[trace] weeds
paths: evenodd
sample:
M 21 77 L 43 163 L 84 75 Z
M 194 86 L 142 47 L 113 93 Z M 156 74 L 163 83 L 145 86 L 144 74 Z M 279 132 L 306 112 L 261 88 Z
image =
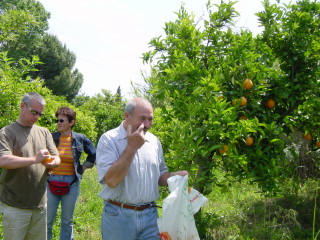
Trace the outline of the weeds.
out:
M 313 217 L 313 224 L 317 223 L 317 217 L 315 213 L 312 215 L 311 209 L 316 209 L 309 194 L 311 189 L 318 185 L 316 181 L 311 181 L 304 186 L 301 186 L 298 195 L 287 192 L 281 196 L 272 198 L 265 197 L 259 193 L 259 189 L 255 186 L 243 183 L 242 184 L 236 183 L 229 189 L 222 189 L 216 188 L 214 192 L 209 196 L 210 202 L 203 210 L 203 221 L 198 228 L 200 234 L 201 229 L 201 239 L 227 240 L 231 239 L 244 240 L 250 239 L 261 240 L 302 240 L 311 239 L 314 234 L 311 230 L 316 228 L 310 224 Z M 317 237 L 320 231 L 314 236 Z
M 208 197 L 209 203 L 201 209 L 201 217 L 197 224 L 197 229 L 202 240 L 305 240 L 310 239 L 314 240 L 318 239 L 320 226 L 319 221 L 320 217 L 318 191 L 319 185 L 318 181 L 310 180 L 303 185 L 300 185 L 298 189 L 289 181 L 283 183 L 281 196 L 270 198 L 263 196 L 257 186 L 246 183 L 234 183 L 228 188 L 214 187 L 213 192 Z M 97 172 L 95 168 L 86 172 L 81 183 L 81 190 L 75 211 L 74 222 L 74 239 L 101 240 L 101 232 L 100 227 L 103 201 L 98 195 L 102 187 L 97 182 Z M 60 228 L 60 209 L 58 209 L 57 216 L 53 231 L 53 239 L 58 240 Z M 161 197 L 157 203 L 158 205 L 162 205 L 162 201 L 169 193 L 168 188 L 160 188 Z M 0 238 L 3 238 L 2 227 L 0 224 Z M 161 209 L 159 209 L 159 214 L 161 217 Z
M 317 205 L 318 189 L 319 188 L 316 188 L 315 195 L 314 206 L 313 210 L 314 208 L 313 215 L 313 225 L 312 232 L 313 240 L 317 240 L 318 236 L 320 232 L 320 229 L 316 234 L 315 236 L 316 222 Z

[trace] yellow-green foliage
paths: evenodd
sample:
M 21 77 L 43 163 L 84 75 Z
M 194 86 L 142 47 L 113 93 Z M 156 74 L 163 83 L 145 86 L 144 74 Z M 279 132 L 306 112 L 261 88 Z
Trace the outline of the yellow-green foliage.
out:
M 0 127 L 4 126 L 15 120 L 18 116 L 19 112 L 20 102 L 23 95 L 28 92 L 37 92 L 44 96 L 50 95 L 50 90 L 44 87 L 42 81 L 38 79 L 31 79 L 27 74 L 33 70 L 34 63 L 37 63 L 37 58 L 33 58 L 31 61 L 26 59 L 22 59 L 16 62 L 8 58 L 5 52 L 0 52 L 0 80 Z

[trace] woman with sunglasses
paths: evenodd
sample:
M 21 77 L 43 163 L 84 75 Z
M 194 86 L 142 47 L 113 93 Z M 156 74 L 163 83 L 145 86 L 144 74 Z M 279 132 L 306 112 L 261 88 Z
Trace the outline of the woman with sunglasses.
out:
M 82 175 L 85 170 L 94 166 L 96 158 L 96 150 L 92 142 L 83 134 L 77 133 L 72 131 L 76 121 L 76 112 L 72 109 L 68 107 L 61 107 L 55 113 L 58 131 L 53 133 L 52 134 L 55 143 L 59 151 L 61 162 L 60 166 L 51 170 L 48 180 L 49 181 L 67 182 L 71 184 L 69 192 L 63 195 L 57 195 L 51 192 L 48 185 L 47 193 L 48 197 L 48 202 L 47 206 L 48 210 L 47 216 L 48 240 L 52 240 L 52 228 L 58 207 L 61 201 L 61 217 L 60 240 L 69 240 L 73 239 L 73 216 L 76 203 L 80 191 L 79 186 Z M 87 154 L 86 160 L 82 165 L 80 162 L 80 157 L 83 151 Z

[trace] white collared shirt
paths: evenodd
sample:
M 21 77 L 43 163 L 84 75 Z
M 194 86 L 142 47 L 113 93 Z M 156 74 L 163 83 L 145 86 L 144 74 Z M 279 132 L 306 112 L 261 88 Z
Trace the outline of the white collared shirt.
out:
M 122 122 L 120 126 L 105 133 L 101 137 L 97 145 L 96 158 L 98 173 L 98 181 L 103 185 L 103 189 L 99 194 L 100 197 L 106 200 L 110 199 L 118 202 L 134 204 L 151 202 L 157 200 L 159 197 L 159 191 L 158 180 L 163 173 L 168 172 L 168 169 L 164 161 L 162 146 L 158 138 L 148 131 L 145 135 L 146 140 L 142 147 L 137 151 L 133 159 L 127 175 L 122 183 L 121 183 L 115 188 L 110 188 L 104 181 L 104 176 L 110 167 L 120 156 L 126 147 L 127 145 L 127 133 Z

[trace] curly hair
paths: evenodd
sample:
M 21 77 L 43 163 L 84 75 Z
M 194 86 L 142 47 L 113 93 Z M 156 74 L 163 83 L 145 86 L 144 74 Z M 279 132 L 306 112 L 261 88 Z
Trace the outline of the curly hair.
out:
M 76 112 L 72 109 L 68 107 L 64 106 L 62 107 L 61 107 L 56 111 L 55 115 L 57 118 L 59 114 L 60 115 L 66 116 L 69 122 L 69 124 L 72 120 L 76 121 Z M 74 124 L 71 128 L 74 128 L 72 127 L 76 124 Z

